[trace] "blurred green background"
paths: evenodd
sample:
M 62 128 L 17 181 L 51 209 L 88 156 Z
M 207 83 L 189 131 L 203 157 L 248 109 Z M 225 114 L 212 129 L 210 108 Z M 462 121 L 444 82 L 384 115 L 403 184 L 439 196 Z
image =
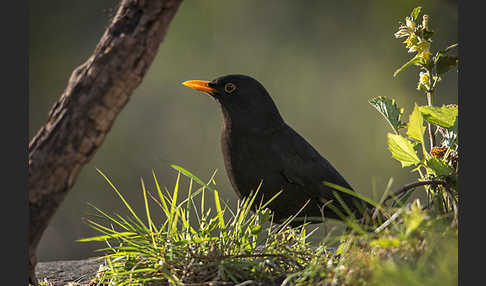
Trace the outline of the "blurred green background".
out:
M 386 133 L 391 131 L 385 121 L 367 102 L 371 97 L 384 96 L 395 98 L 408 117 L 414 102 L 425 103 L 423 95 L 415 89 L 418 73 L 416 67 L 407 70 L 394 79 L 392 73 L 410 58 L 403 44 L 392 36 L 400 24 L 415 6 L 421 5 L 431 18 L 431 26 L 435 33 L 433 47 L 435 51 L 457 42 L 457 2 L 444 0 L 306 1 L 249 0 L 241 1 L 206 0 L 183 2 L 147 75 L 117 119 L 112 129 L 93 159 L 86 165 L 44 234 L 38 252 L 40 261 L 84 258 L 96 255 L 93 251 L 104 244 L 80 243 L 74 240 L 96 234 L 81 219 L 94 211 L 87 205 L 88 201 L 105 211 L 125 213 L 118 199 L 94 168 L 99 168 L 107 174 L 139 212 L 144 213 L 140 184 L 141 176 L 153 191 L 151 169 L 155 170 L 161 184 L 171 188 L 178 173 L 169 167 L 170 163 L 181 165 L 205 180 L 217 169 L 216 181 L 225 200 L 234 205 L 237 199 L 230 186 L 224 168 L 220 146 L 222 115 L 216 102 L 209 97 L 181 85 L 183 81 L 191 79 L 209 80 L 224 74 L 241 73 L 255 77 L 268 89 L 284 118 L 335 166 L 355 189 L 370 196 L 373 184 L 381 194 L 391 176 L 394 180 L 392 190 L 417 178 L 409 169 L 402 169 L 399 162 L 392 159 L 386 145 Z M 62 93 L 73 69 L 88 59 L 116 11 L 118 1 L 109 0 L 83 1 L 30 1 L 30 38 L 29 61 L 30 97 L 30 139 L 46 121 L 49 109 Z M 438 104 L 457 103 L 457 69 L 446 75 L 439 87 L 436 100 Z

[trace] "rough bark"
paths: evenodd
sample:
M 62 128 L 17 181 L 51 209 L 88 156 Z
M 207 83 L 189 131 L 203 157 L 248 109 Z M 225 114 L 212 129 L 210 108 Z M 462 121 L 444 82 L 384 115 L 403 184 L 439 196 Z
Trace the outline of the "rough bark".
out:
M 36 249 L 43 233 L 55 212 L 74 183 L 81 169 L 94 155 L 112 126 L 116 117 L 128 101 L 133 90 L 139 85 L 152 62 L 166 34 L 168 27 L 182 0 L 122 0 L 115 16 L 89 59 L 73 71 L 66 88 L 60 98 L 51 109 L 48 120 L 31 141 L 29 145 L 29 177 L 28 181 L 30 217 L 29 234 L 29 274 L 32 282 L 35 283 Z

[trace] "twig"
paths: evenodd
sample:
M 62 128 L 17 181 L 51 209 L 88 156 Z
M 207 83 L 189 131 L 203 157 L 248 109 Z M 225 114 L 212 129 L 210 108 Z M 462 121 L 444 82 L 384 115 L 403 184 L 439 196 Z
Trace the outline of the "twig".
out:
M 384 205 L 389 199 L 397 197 L 411 189 L 415 188 L 416 187 L 427 185 L 441 185 L 446 186 L 449 184 L 445 181 L 435 180 L 427 180 L 425 181 L 421 181 L 409 184 L 404 186 L 396 191 L 392 194 L 387 197 L 383 202 Z

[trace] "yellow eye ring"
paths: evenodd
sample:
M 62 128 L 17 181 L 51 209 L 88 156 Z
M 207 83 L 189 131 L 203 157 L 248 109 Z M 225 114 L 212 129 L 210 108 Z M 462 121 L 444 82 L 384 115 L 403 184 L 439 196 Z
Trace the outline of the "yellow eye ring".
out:
M 234 92 L 236 90 L 236 86 L 232 83 L 226 83 L 224 87 L 225 92 L 229 94 L 230 93 Z

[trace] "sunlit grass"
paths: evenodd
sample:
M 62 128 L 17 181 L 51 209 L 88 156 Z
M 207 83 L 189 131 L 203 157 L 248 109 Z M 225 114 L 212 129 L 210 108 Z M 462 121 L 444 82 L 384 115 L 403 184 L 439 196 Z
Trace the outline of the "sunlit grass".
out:
M 88 224 L 101 235 L 84 239 L 80 241 L 103 241 L 108 245 L 102 250 L 105 262 L 96 279 L 97 285 L 212 285 L 208 283 L 251 283 L 262 285 L 390 285 L 390 281 L 407 281 L 406 285 L 435 285 L 440 277 L 445 277 L 445 285 L 453 285 L 457 277 L 457 227 L 451 226 L 451 216 L 440 216 L 423 209 L 418 200 L 393 208 L 380 206 L 387 214 L 382 221 L 365 226 L 351 220 L 346 221 L 348 228 L 340 235 L 329 234 L 312 244 L 309 239 L 316 227 L 309 231 L 310 226 L 291 227 L 290 222 L 295 216 L 280 224 L 274 224 L 272 213 L 266 206 L 277 196 L 264 203 L 257 201 L 258 190 L 249 197 L 239 201 L 235 210 L 223 204 L 214 183 L 214 174 L 207 183 L 181 167 L 172 165 L 179 173 L 171 191 L 162 188 L 153 172 L 155 190 L 150 191 L 141 179 L 145 218 L 141 218 L 107 176 L 100 171 L 128 211 L 129 216 L 111 215 L 93 206 L 99 215 L 98 219 L 87 219 Z M 204 199 L 205 192 L 210 192 L 214 199 L 211 203 Z M 180 188 L 184 179 L 189 181 L 187 191 Z M 159 208 L 150 209 L 148 201 L 154 201 Z M 162 223 L 155 223 L 161 217 Z
M 171 192 L 163 192 L 155 175 L 156 195 L 152 195 L 146 188 L 143 179 L 141 183 L 145 207 L 146 221 L 142 221 L 114 184 L 100 171 L 129 212 L 130 216 L 111 215 L 93 206 L 104 221 L 104 225 L 92 219 L 86 219 L 90 226 L 103 235 L 84 239 L 80 241 L 105 241 L 108 246 L 102 250 L 108 253 L 100 258 L 106 259 L 106 270 L 103 278 L 98 282 L 113 285 L 134 285 L 152 282 L 171 283 L 177 285 L 188 283 L 203 282 L 218 279 L 236 283 L 250 279 L 261 281 L 271 281 L 274 277 L 297 271 L 303 268 L 313 251 L 307 241 L 308 235 L 304 227 L 291 228 L 287 223 L 280 225 L 273 224 L 270 210 L 264 208 L 273 198 L 264 204 L 256 201 L 258 189 L 254 194 L 238 203 L 236 211 L 221 205 L 218 191 L 209 183 L 204 182 L 181 167 L 172 166 L 179 171 L 176 182 Z M 180 186 L 181 174 L 189 178 L 188 196 L 182 200 Z M 214 194 L 214 208 L 210 207 L 203 197 L 208 190 Z M 163 212 L 155 212 L 149 208 L 148 199 L 154 200 Z M 163 215 L 163 223 L 157 226 L 152 219 L 155 213 Z M 190 221 L 192 215 L 198 220 L 196 226 L 191 226 Z M 200 195 L 200 205 L 196 206 L 195 199 Z M 230 213 L 230 219 L 224 219 L 226 212 Z

